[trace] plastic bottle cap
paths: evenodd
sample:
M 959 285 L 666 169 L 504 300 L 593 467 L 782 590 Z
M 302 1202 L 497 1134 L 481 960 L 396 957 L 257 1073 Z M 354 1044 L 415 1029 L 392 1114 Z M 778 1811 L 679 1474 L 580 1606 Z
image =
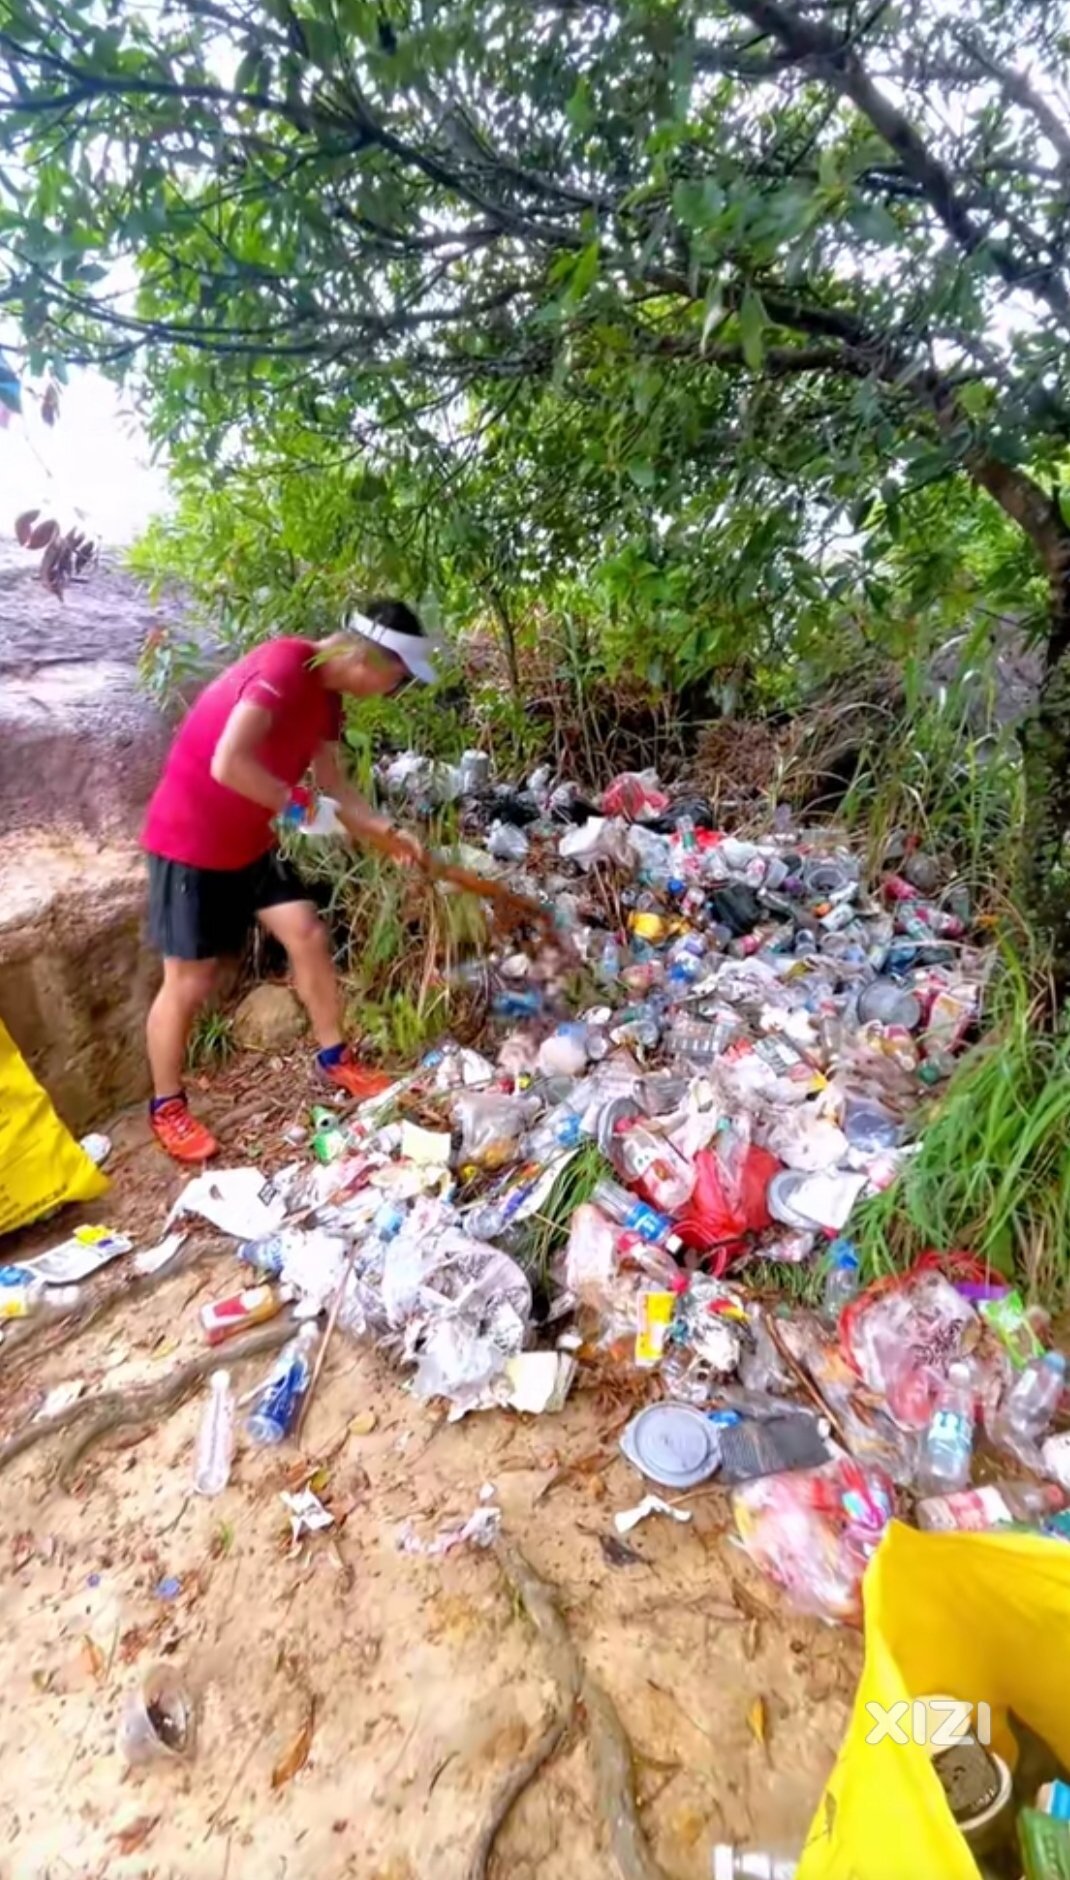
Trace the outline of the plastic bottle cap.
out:
M 1067 1362 L 1065 1355 L 1060 1351 L 1050 1351 L 1045 1354 L 1044 1361 L 1051 1369 L 1066 1372 Z
M 221 1391 L 229 1385 L 230 1379 L 230 1372 L 224 1368 L 219 1368 L 212 1372 L 209 1379 L 211 1388 L 216 1391 Z

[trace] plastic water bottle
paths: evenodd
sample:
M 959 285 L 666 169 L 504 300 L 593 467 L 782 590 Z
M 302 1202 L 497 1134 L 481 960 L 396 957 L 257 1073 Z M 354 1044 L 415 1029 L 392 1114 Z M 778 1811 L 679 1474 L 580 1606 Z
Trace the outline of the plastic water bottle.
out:
M 210 1396 L 204 1412 L 198 1445 L 194 1486 L 197 1493 L 207 1496 L 219 1495 L 227 1485 L 233 1457 L 234 1437 L 234 1400 L 229 1371 L 219 1368 L 210 1375 Z
M 542 1165 L 549 1163 L 555 1156 L 578 1145 L 582 1138 L 582 1118 L 566 1104 L 562 1104 L 547 1114 L 529 1134 L 525 1146 L 526 1156 Z
M 277 1233 L 258 1240 L 242 1242 L 237 1249 L 237 1256 L 240 1261 L 255 1268 L 258 1273 L 266 1278 L 278 1278 L 281 1274 L 288 1241 L 286 1234 Z
M 614 935 L 608 935 L 600 951 L 596 970 L 599 978 L 611 984 L 618 980 L 622 969 L 623 959 L 620 943 Z
M 1035 1444 L 1046 1431 L 1059 1404 L 1065 1384 L 1066 1360 L 1062 1352 L 1051 1351 L 1027 1363 L 1011 1389 L 1000 1416 L 1007 1431 L 1022 1443 Z
M 630 1193 L 618 1183 L 608 1178 L 598 1182 L 591 1198 L 593 1205 L 609 1218 L 648 1243 L 664 1241 L 672 1234 L 672 1223 L 668 1217 Z
M 948 1494 L 963 1488 L 969 1482 L 974 1434 L 974 1396 L 970 1366 L 961 1360 L 951 1364 L 946 1381 L 939 1393 L 922 1444 L 918 1476 L 918 1490 L 927 1497 Z
M 827 1320 L 836 1324 L 844 1308 L 858 1293 L 860 1281 L 858 1257 L 851 1242 L 841 1239 L 833 1242 L 829 1254 L 823 1297 L 823 1311 Z
M 694 878 L 701 870 L 701 858 L 698 851 L 694 820 L 688 816 L 682 816 L 677 823 L 676 840 L 674 847 L 674 861 L 685 880 Z
M 294 1423 L 300 1400 L 309 1387 L 314 1349 L 319 1336 L 318 1326 L 311 1320 L 302 1326 L 297 1336 L 284 1347 L 261 1389 L 259 1400 L 249 1418 L 247 1426 L 251 1440 L 259 1446 L 277 1445 L 285 1439 Z
M 655 1208 L 669 1214 L 678 1212 L 690 1198 L 696 1179 L 695 1171 L 669 1142 L 640 1123 L 617 1128 L 608 1147 L 610 1158 L 626 1181 L 634 1183 Z

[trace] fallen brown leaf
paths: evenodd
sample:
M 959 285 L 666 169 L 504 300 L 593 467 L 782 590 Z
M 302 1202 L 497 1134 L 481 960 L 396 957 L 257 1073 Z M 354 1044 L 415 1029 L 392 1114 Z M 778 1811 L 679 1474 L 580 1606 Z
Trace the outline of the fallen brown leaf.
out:
M 763 1697 L 759 1695 L 752 1702 L 748 1709 L 747 1716 L 748 1726 L 756 1742 L 765 1752 L 767 1759 L 769 1755 L 767 1706 Z
M 351 1419 L 348 1426 L 350 1435 L 363 1436 L 372 1433 L 377 1426 L 378 1418 L 376 1411 L 370 1409 L 360 1413 Z
M 90 1635 L 84 1634 L 82 1641 L 82 1656 L 83 1662 L 90 1676 L 99 1681 L 104 1672 L 106 1662 L 104 1653 Z
M 125 1857 L 134 1853 L 144 1846 L 161 1818 L 157 1815 L 140 1815 L 110 1838 L 115 1842 L 119 1856 Z
M 315 1698 L 309 1700 L 309 1707 L 304 1723 L 287 1750 L 273 1768 L 271 1779 L 271 1790 L 279 1789 L 292 1779 L 306 1764 L 311 1748 L 315 1719 Z

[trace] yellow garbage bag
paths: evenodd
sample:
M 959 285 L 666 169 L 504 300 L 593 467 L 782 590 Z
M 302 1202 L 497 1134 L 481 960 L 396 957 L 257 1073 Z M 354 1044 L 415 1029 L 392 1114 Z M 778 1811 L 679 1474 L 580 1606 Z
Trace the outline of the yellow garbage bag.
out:
M 1016 1747 L 1006 1719 L 1010 1710 L 1040 1736 L 1063 1762 L 1070 1765 L 1070 1707 L 1066 1699 L 1065 1656 L 1070 1630 L 1070 1544 L 1021 1533 L 923 1533 L 893 1521 L 867 1570 L 863 1586 L 865 1642 L 864 1666 L 847 1735 L 808 1834 L 797 1880 L 978 1880 L 979 1869 L 955 1824 L 924 1742 L 913 1742 L 911 1713 L 890 1714 L 893 1705 L 936 1694 L 991 1707 L 991 1749 L 1013 1767 Z
M 91 1162 L 59 1119 L 47 1095 L 31 1073 L 5 1027 L 0 1022 L 0 1234 L 30 1222 L 65 1202 L 90 1199 L 107 1191 L 108 1178 Z

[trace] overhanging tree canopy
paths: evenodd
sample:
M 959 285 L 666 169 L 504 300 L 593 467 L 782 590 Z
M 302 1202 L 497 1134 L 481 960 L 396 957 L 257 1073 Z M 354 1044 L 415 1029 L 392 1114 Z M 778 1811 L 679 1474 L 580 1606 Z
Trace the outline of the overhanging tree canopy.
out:
M 84 0 L 0 0 L 7 200 L 0 224 L 3 294 L 37 361 L 89 359 L 142 373 L 155 394 L 157 421 L 181 456 L 255 437 L 279 408 L 332 435 L 366 440 L 391 425 L 440 449 L 458 410 L 507 415 L 545 387 L 600 404 L 589 450 L 613 449 L 632 488 L 661 479 L 642 443 L 652 405 L 674 396 L 694 417 L 680 456 L 730 474 L 736 500 L 814 491 L 894 505 L 900 491 L 962 470 L 1025 532 L 1048 579 L 1047 679 L 1030 746 L 1034 893 L 1060 910 L 1068 899 L 1063 843 L 1070 816 L 1070 535 L 1063 511 L 1070 418 L 1070 154 L 1067 8 L 1021 0 L 975 7 L 728 0 L 713 5 L 401 3 L 395 0 L 182 0 L 150 15 Z M 624 387 L 630 410 L 607 445 L 608 393 Z

